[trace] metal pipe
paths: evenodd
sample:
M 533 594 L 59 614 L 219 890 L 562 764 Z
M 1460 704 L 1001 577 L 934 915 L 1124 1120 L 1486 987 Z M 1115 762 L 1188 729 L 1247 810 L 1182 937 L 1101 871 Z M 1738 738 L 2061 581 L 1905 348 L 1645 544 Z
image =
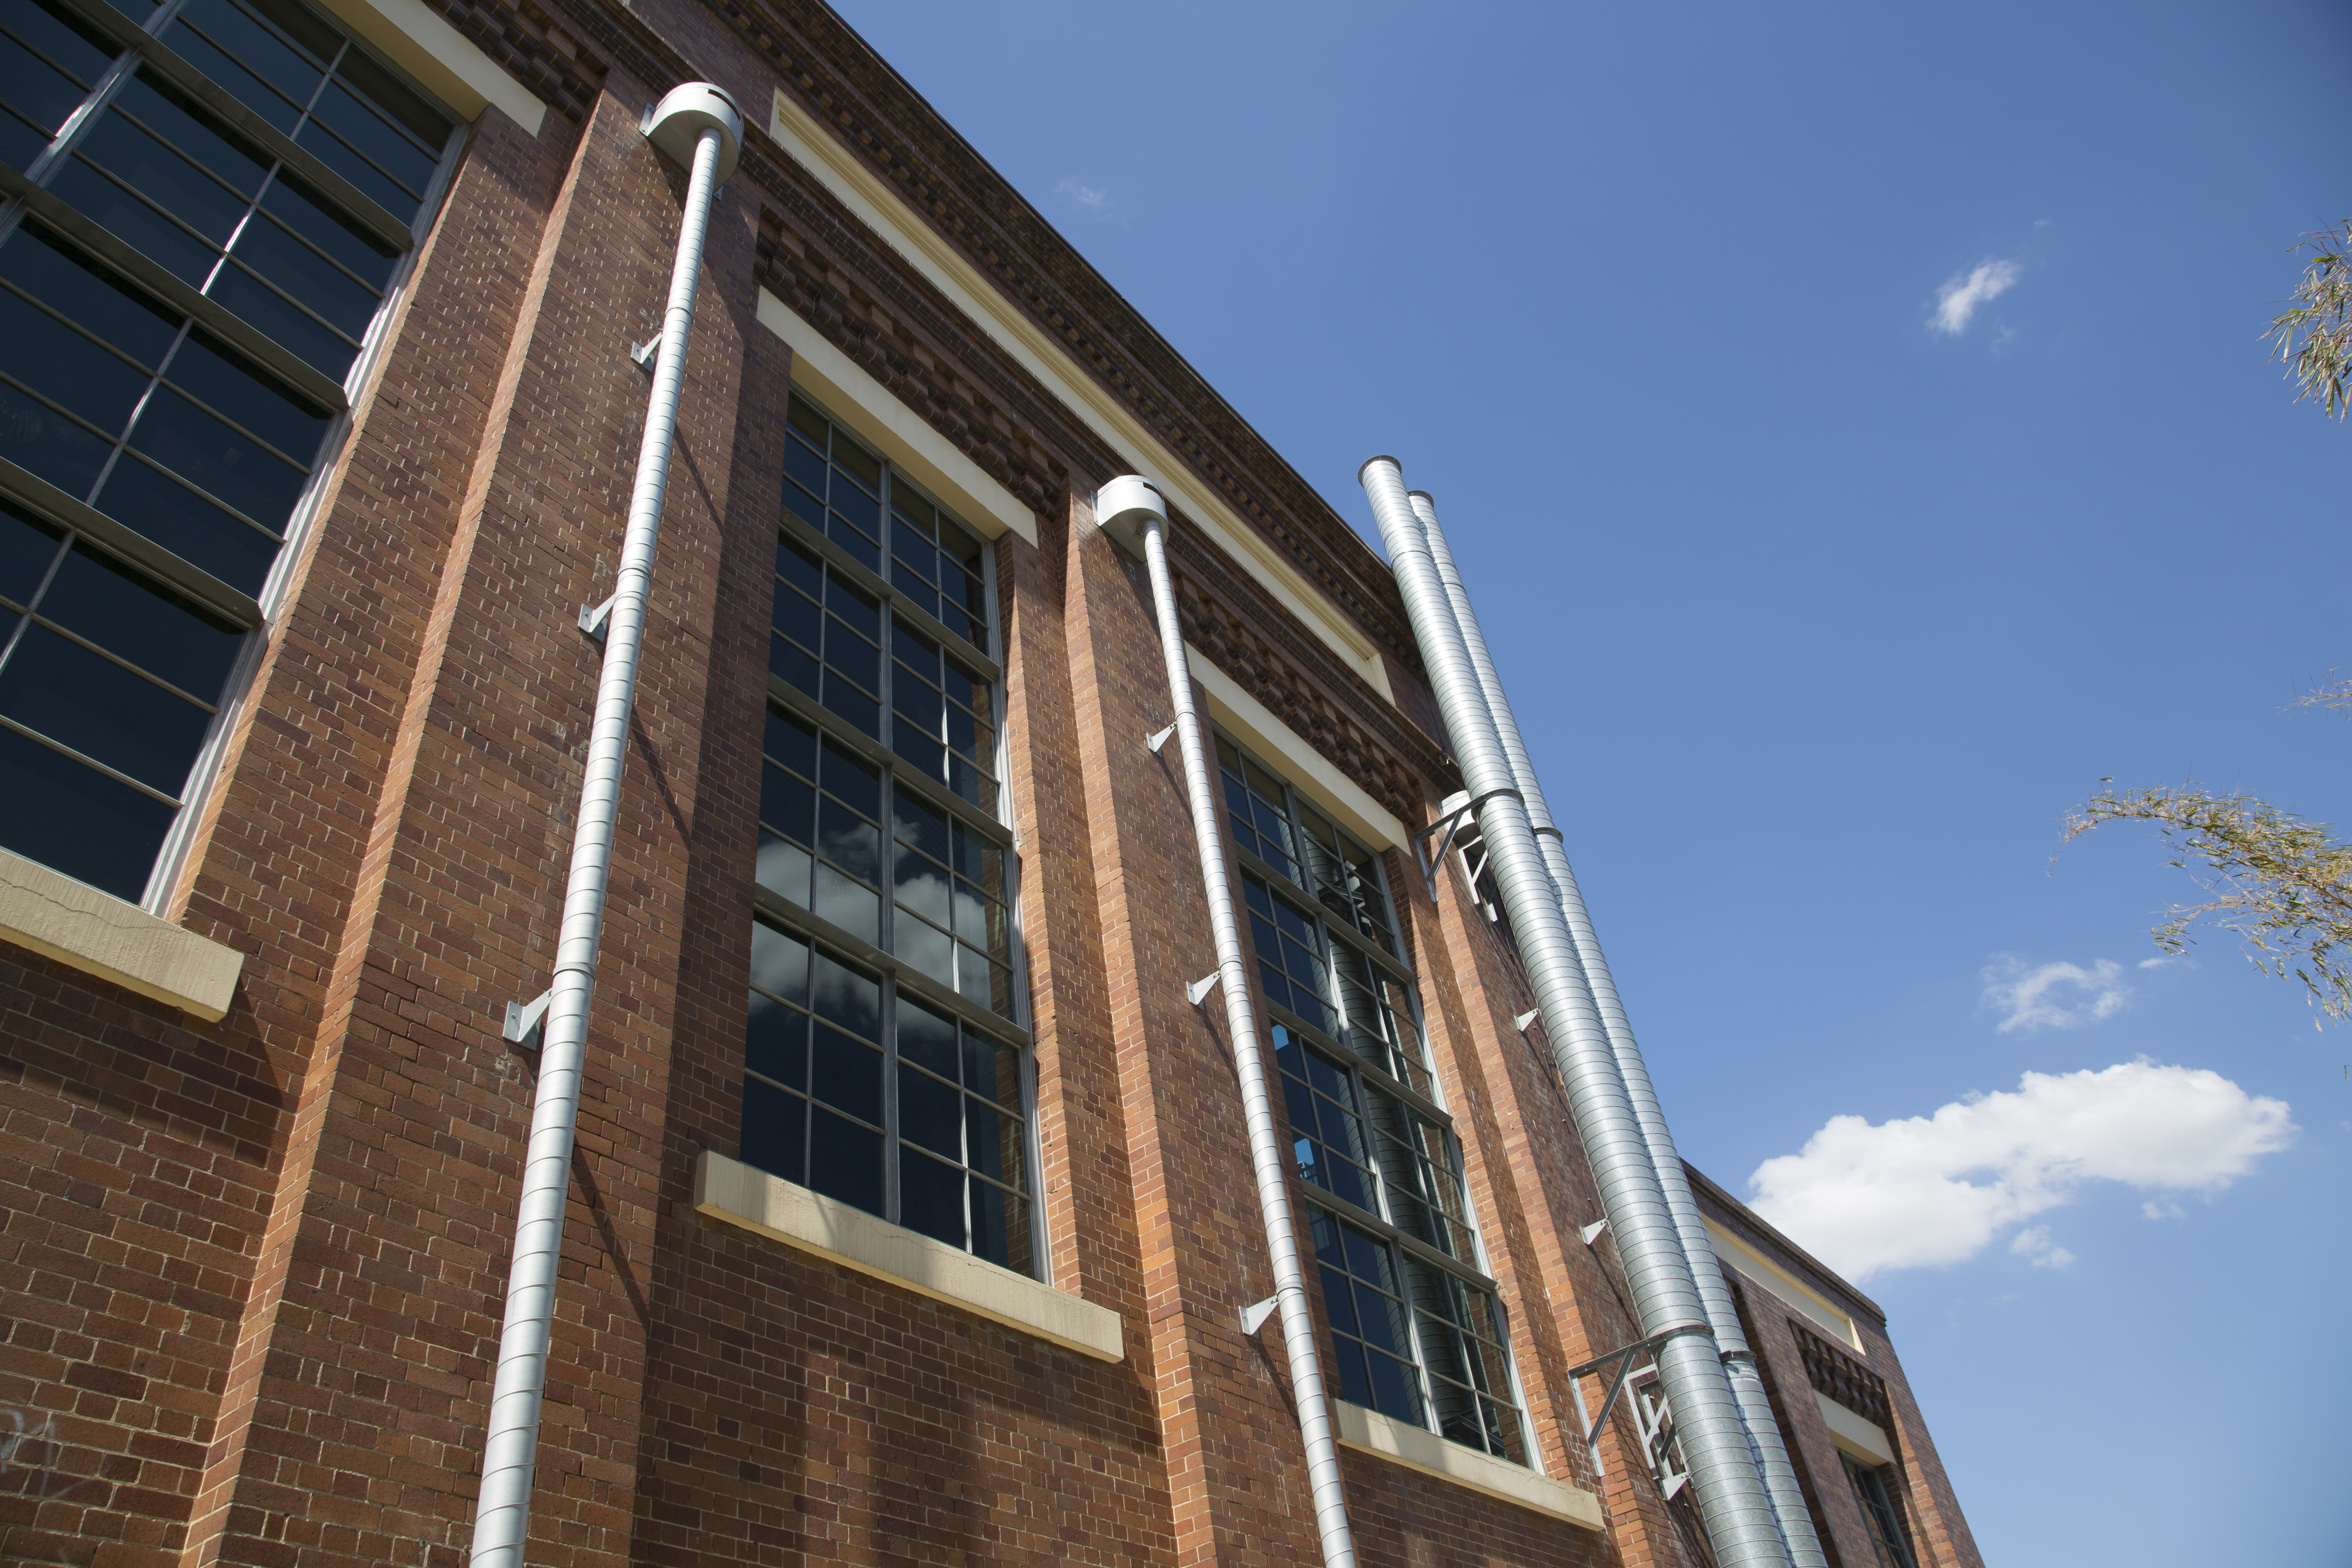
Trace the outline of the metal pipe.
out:
M 1097 520 L 1106 527 L 1139 530 L 1150 582 L 1217 959 L 1218 971 L 1241 1088 L 1255 1182 L 1269 1248 L 1285 1343 L 1307 1457 L 1325 1568 L 1353 1568 L 1355 1559 L 1332 1421 L 1297 1239 L 1282 1143 L 1276 1130 L 1257 1023 L 1253 1010 L 1210 768 L 1192 697 L 1192 680 L 1166 558 L 1164 500 L 1148 480 L 1129 475 L 1109 482 L 1097 496 Z
M 520 1568 L 525 1542 L 589 1016 L 649 590 L 704 247 L 715 189 L 733 166 L 741 143 L 741 116 L 719 89 L 698 82 L 673 90 L 648 117 L 644 132 L 656 145 L 691 168 L 606 638 L 539 1066 L 505 1315 L 490 1408 L 470 1561 L 471 1568 Z
M 1503 685 L 1428 493 L 1415 490 L 1408 498 L 1447 598 L 1559 898 L 1560 908 L 1709 1322 L 1794 1568 L 1826 1568 L 1826 1562 L 1759 1371 L 1633 1034 Z
M 1395 459 L 1376 456 L 1360 469 L 1467 791 L 1483 803 L 1476 816 L 1489 862 L 1533 984 L 1576 1125 L 1622 1258 L 1643 1336 L 1665 1335 L 1656 1358 L 1706 1534 L 1724 1567 L 1786 1568 L 1790 1562 L 1700 1297 L 1605 1030 L 1596 1009 L 1531 822 Z

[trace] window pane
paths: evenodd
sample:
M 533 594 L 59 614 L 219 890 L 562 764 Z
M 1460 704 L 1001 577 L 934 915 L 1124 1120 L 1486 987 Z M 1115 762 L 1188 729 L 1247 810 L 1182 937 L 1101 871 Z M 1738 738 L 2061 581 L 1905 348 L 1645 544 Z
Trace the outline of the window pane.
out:
M 912 1149 L 901 1149 L 900 1160 L 901 1225 L 960 1248 L 967 1247 L 967 1228 L 964 1211 L 965 1176 L 961 1169 L 930 1158 Z
M 794 1089 L 805 1089 L 808 1082 L 808 1026 L 806 1016 L 755 989 L 750 994 L 745 1062 L 747 1069 Z
M 341 213 L 334 205 L 281 169 L 261 201 L 262 209 L 348 269 L 373 289 L 384 289 L 404 251 L 389 245 Z
M 174 810 L 5 728 L 0 728 L 0 799 L 8 805 L 0 814 L 0 845 L 117 897 L 134 901 L 142 896 L 153 861 L 174 815 Z
M 0 98 L 46 134 L 26 138 L 32 152 L 37 153 L 87 94 L 87 84 L 75 81 L 9 38 L 0 37 Z M 17 11 L 32 9 L 21 3 L 11 6 L 7 20 L 15 25 Z M 20 168 L 31 159 L 22 158 L 10 161 Z M 98 69 L 104 69 L 104 60 L 100 60 Z
M 981 1257 L 1023 1273 L 1034 1275 L 1028 1202 L 975 1177 L 971 1179 L 971 1203 L 974 1231 L 971 1250 Z
M 29 222 L 0 247 L 0 275 L 148 366 L 158 364 L 177 333 L 183 320 L 69 244 Z
M 110 434 L 119 434 L 129 422 L 132 409 L 151 379 L 148 373 L 106 351 L 16 295 L 0 289 L 0 370 Z
M 331 378 L 341 381 L 357 354 L 359 345 L 310 315 L 240 266 L 233 262 L 220 269 L 208 290 L 211 298 Z
M 62 532 L 43 520 L 0 498 L 0 597 L 12 601 L 19 607 L 27 605 L 55 561 L 62 538 Z M 9 617 L 4 624 L 12 628 L 15 620 Z
M 131 444 L 223 501 L 271 529 L 282 529 L 309 477 L 166 386 L 156 391 L 131 433 Z
M 62 563 L 38 608 L 42 616 L 207 701 L 215 700 L 244 640 L 243 629 L 215 616 L 107 554 L 83 543 Z
M 807 943 L 761 921 L 753 921 L 751 973 L 751 984 L 794 1005 L 807 1005 L 810 954 Z
M 898 1082 L 899 1136 L 951 1159 L 962 1158 L 962 1108 L 965 1097 L 952 1085 L 934 1078 L 902 1060 Z
M 192 58 L 219 83 L 283 130 L 289 132 L 323 77 L 323 60 L 313 60 L 226 0 L 192 0 L 165 32 L 165 41 Z M 226 50 L 242 64 L 232 75 L 215 71 L 213 59 L 199 54 L 203 41 L 187 37 L 193 25 L 212 39 L 214 57 Z
M 817 1016 L 850 1034 L 871 1041 L 880 1040 L 880 1001 L 878 982 L 845 966 L 820 952 L 814 956 L 811 973 L 813 1003 Z
M 812 1173 L 806 1184 L 814 1190 L 880 1216 L 883 1213 L 882 1136 L 818 1107 L 813 1110 L 810 1146 Z
M 338 72 L 358 96 L 383 111 L 387 118 L 436 154 L 448 141 L 452 126 L 447 119 L 356 48 L 342 57 Z M 289 0 L 260 0 L 263 8 L 274 16 L 295 8 Z
M 952 1021 L 901 993 L 898 1004 L 898 1047 L 902 1060 L 912 1062 L 943 1077 L 953 1079 L 957 1058 L 957 1026 Z
M 257 597 L 279 551 L 280 541 L 231 513 L 127 451 L 118 458 L 95 502 L 100 510 L 222 580 Z
M 27 628 L 0 675 L 0 713 L 165 794 L 177 795 L 211 720 L 205 710 L 37 624 Z
M 306 466 L 316 453 L 331 422 L 330 413 L 296 397 L 200 328 L 193 331 L 164 370 L 170 382 L 268 442 L 296 462 Z
M 86 498 L 102 470 L 110 448 L 106 442 L 70 418 L 14 387 L 0 383 L 0 455 L 37 475 L 77 499 Z
M 877 1124 L 882 1121 L 882 1052 L 824 1024 L 814 1029 L 811 1055 L 811 1091 L 814 1099 L 860 1120 Z
M 746 1078 L 743 1088 L 743 1122 L 740 1148 L 741 1162 L 799 1184 L 807 1184 L 806 1164 L 808 1102 L 759 1079 Z
M 211 269 L 218 252 L 131 195 L 79 155 L 49 183 L 51 192 L 187 283 L 200 286 Z M 137 144 L 155 147 L 141 133 L 116 120 L 115 124 Z M 199 178 L 181 159 L 158 152 L 178 166 L 183 180 Z

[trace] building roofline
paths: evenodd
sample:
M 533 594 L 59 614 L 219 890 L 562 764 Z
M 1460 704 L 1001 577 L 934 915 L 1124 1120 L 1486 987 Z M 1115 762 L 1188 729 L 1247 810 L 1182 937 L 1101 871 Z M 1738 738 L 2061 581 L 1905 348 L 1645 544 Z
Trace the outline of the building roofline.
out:
M 1782 1253 L 1785 1262 L 1806 1273 L 1808 1284 L 1833 1292 L 1868 1316 L 1883 1331 L 1887 1314 L 1871 1299 L 1759 1216 L 1744 1203 L 1685 1160 L 1684 1168 L 1688 1179 L 1703 1198 L 1727 1211 L 1730 1217 Z

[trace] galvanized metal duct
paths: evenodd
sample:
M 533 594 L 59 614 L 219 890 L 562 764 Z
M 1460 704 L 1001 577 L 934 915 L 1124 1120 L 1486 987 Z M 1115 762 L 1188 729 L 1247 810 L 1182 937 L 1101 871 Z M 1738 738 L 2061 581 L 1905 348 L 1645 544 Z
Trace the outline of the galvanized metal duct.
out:
M 1706 1534 L 1724 1568 L 1789 1568 L 1789 1556 L 1675 1226 L 1602 1021 L 1599 1016 L 1528 814 L 1395 458 L 1370 459 L 1360 472 L 1397 578 L 1408 616 L 1477 817 L 1497 887 L 1533 984 L 1574 1121 L 1622 1258 L 1642 1334 L 1662 1338 L 1656 1356 Z
M 1253 1008 L 1222 838 L 1217 795 L 1192 696 L 1192 679 L 1166 557 L 1164 500 L 1150 482 L 1128 475 L 1104 485 L 1096 500 L 1097 523 L 1129 538 L 1139 533 L 1150 576 L 1218 965 L 1218 975 L 1240 1083 L 1255 1181 L 1269 1250 L 1283 1333 L 1307 1464 L 1325 1568 L 1353 1568 L 1355 1559 L 1328 1394 L 1320 1365 L 1286 1173 L 1286 1154 L 1276 1125 L 1261 1038 Z
M 490 1408 L 470 1568 L 520 1568 L 526 1537 L 584 1052 L 635 689 L 698 279 L 714 193 L 737 163 L 742 134 L 740 115 L 730 98 L 715 86 L 694 82 L 667 93 L 646 120 L 646 135 L 690 172 L 600 675 L 551 996 L 548 1000 L 506 1310 Z
M 1559 898 L 1561 911 L 1710 1325 L 1794 1568 L 1827 1568 L 1825 1559 L 1758 1369 L 1620 997 L 1492 657 L 1450 551 L 1431 497 L 1418 489 L 1408 496 L 1446 597 Z

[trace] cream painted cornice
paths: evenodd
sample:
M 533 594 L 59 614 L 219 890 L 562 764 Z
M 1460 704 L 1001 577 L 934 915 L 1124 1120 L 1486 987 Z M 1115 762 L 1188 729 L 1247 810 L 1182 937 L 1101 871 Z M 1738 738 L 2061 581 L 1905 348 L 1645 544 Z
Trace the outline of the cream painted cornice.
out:
M 1385 700 L 1394 701 L 1380 651 L 1352 618 L 1332 603 L 1111 395 L 1049 334 L 1037 325 L 820 124 L 777 89 L 768 132 L 775 142 L 972 320 L 1097 436 L 1122 452 L 1210 538 Z

